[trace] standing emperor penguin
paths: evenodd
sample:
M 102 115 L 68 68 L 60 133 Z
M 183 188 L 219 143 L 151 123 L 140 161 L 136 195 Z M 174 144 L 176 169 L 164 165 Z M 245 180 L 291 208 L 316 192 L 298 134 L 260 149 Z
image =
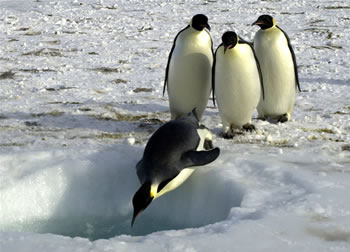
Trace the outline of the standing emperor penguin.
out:
M 282 29 L 277 26 L 275 20 L 270 15 L 262 15 L 251 25 L 257 25 L 261 28 L 256 34 L 254 40 L 254 48 L 261 67 L 265 90 L 265 99 L 261 99 L 257 108 L 258 110 L 259 118 L 264 119 L 269 118 L 276 119 L 280 122 L 285 122 L 291 119 L 291 115 L 295 104 L 296 89 L 300 89 L 297 67 L 295 55 L 287 35 Z
M 261 74 L 259 63 L 256 58 L 254 51 L 251 45 L 242 39 L 234 31 L 228 31 L 223 34 L 222 39 L 222 44 L 219 45 L 215 53 L 213 68 L 213 93 L 215 92 L 221 119 L 223 124 L 224 132 L 224 138 L 232 138 L 234 135 L 234 128 L 238 129 L 242 128 L 248 131 L 252 131 L 256 128 L 251 122 L 252 115 L 258 104 L 261 96 L 263 96 L 264 92 L 263 80 Z
M 171 114 L 171 119 L 176 119 L 190 112 L 195 107 L 200 121 L 204 112 L 208 102 L 211 90 L 211 72 L 213 60 L 213 45 L 211 37 L 208 31 L 210 27 L 208 23 L 208 18 L 202 14 L 197 14 L 192 19 L 189 25 L 177 34 L 170 52 L 166 69 L 163 93 L 164 96 L 166 86 L 168 93 L 170 110 Z
M 133 225 L 136 218 L 153 200 L 181 185 L 193 172 L 196 166 L 201 166 L 212 162 L 220 155 L 220 148 L 213 148 L 212 141 L 212 136 L 209 130 L 204 127 L 199 125 L 199 121 L 194 109 L 192 112 L 178 119 L 170 121 L 161 126 L 150 138 L 145 148 L 142 159 L 136 164 L 137 173 L 141 186 L 135 194 L 132 201 L 134 209 L 131 225 Z

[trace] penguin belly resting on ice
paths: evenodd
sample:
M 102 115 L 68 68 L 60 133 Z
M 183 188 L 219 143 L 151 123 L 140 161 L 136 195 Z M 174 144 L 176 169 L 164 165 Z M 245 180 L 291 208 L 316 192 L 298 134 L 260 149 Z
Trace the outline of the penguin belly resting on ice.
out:
M 199 120 L 194 110 L 192 112 L 178 119 L 170 121 L 161 126 L 151 137 L 146 145 L 142 159 L 136 164 L 137 173 L 141 186 L 135 194 L 132 201 L 134 210 L 131 225 L 133 225 L 137 216 L 155 199 L 176 188 L 182 184 L 193 172 L 198 166 L 202 166 L 210 163 L 217 159 L 220 153 L 220 148 L 213 148 L 212 141 L 212 136 L 209 130 L 204 127 L 199 125 Z
M 251 25 L 257 25 L 261 28 L 256 34 L 254 38 L 254 48 L 259 61 L 264 81 L 265 95 L 265 99 L 261 100 L 257 108 L 258 110 L 259 118 L 264 119 L 269 118 L 276 119 L 280 122 L 285 122 L 291 119 L 291 115 L 294 108 L 296 93 L 296 89 L 300 89 L 297 67 L 295 55 L 288 36 L 282 29 L 277 26 L 275 21 L 270 15 L 262 15 Z
M 215 57 L 213 67 L 213 95 L 215 93 L 221 119 L 223 124 L 224 132 L 224 138 L 232 138 L 234 135 L 234 129 L 244 129 L 250 131 L 254 130 L 255 126 L 251 123 L 251 119 L 260 99 L 263 99 L 264 90 L 262 77 L 259 64 L 255 56 L 254 51 L 251 45 L 239 37 L 235 32 L 230 31 L 224 33 L 222 37 L 222 44 L 219 45 L 215 53 Z
M 213 45 L 211 37 L 208 31 L 210 27 L 208 23 L 208 19 L 205 15 L 197 14 L 192 19 L 189 25 L 177 34 L 173 43 L 168 59 L 165 76 L 163 96 L 167 88 L 169 100 L 169 104 L 171 115 L 171 119 L 176 119 L 190 112 L 195 108 L 200 121 L 204 112 L 208 102 L 211 90 L 211 72 L 213 60 Z

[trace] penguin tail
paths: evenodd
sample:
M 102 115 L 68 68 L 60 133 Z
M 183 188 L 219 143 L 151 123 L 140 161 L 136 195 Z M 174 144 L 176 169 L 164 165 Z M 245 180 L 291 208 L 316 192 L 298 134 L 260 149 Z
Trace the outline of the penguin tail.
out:
M 190 151 L 186 152 L 183 156 L 183 158 L 186 164 L 186 167 L 197 166 L 202 166 L 210 163 L 216 160 L 218 157 L 220 153 L 220 149 L 217 147 L 213 149 L 208 151 Z

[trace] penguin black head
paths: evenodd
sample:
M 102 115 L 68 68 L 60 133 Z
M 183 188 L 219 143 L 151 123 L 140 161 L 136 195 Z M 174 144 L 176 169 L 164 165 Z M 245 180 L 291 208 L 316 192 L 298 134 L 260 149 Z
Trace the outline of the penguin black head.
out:
M 196 111 L 196 108 L 193 109 L 193 110 L 185 115 L 181 116 L 176 120 L 185 121 L 193 125 L 193 126 L 198 127 L 200 125 L 199 122 L 200 121 Z
M 276 24 L 274 18 L 272 16 L 268 15 L 262 15 L 251 25 L 258 25 L 262 30 L 267 29 L 272 27 Z
M 224 54 L 228 48 L 229 49 L 230 49 L 235 47 L 238 42 L 238 37 L 236 33 L 232 31 L 228 31 L 224 33 L 222 37 L 222 41 L 224 46 Z
M 136 217 L 144 211 L 152 201 L 154 197 L 154 196 L 151 195 L 151 183 L 149 182 L 145 182 L 139 189 L 135 194 L 133 198 L 133 204 L 134 210 L 131 226 L 134 224 Z
M 201 14 L 194 15 L 191 21 L 191 26 L 195 29 L 199 31 L 201 31 L 205 28 L 207 28 L 210 32 L 210 25 L 208 23 L 208 19 L 205 15 Z

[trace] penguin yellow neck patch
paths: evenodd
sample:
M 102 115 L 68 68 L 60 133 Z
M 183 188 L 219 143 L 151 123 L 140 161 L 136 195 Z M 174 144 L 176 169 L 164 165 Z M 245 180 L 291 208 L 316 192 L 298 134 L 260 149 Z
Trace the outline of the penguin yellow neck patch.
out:
M 275 27 L 277 23 L 276 22 L 274 18 L 272 18 L 273 27 L 274 25 Z
M 151 198 L 155 198 L 157 193 L 157 189 L 158 185 L 153 184 L 151 185 L 150 196 Z

